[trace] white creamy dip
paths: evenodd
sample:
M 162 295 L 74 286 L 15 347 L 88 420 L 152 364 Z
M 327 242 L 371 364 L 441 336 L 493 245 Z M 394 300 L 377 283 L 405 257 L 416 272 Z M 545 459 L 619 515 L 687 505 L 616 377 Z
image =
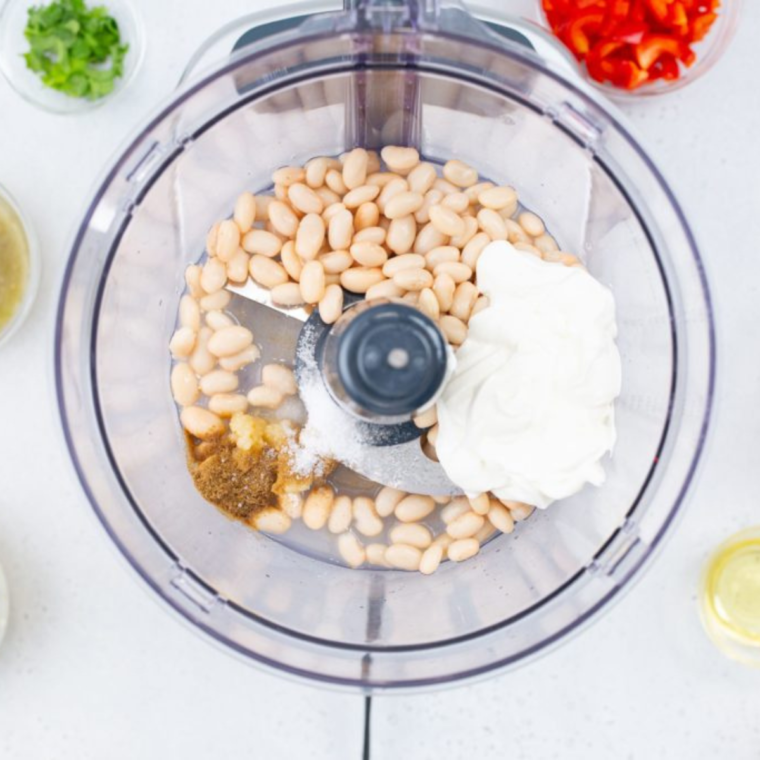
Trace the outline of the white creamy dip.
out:
M 491 490 L 498 498 L 524 502 L 541 508 L 579 491 L 586 483 L 601 485 L 606 477 L 600 460 L 615 445 L 614 402 L 621 389 L 621 361 L 616 345 L 615 303 L 611 292 L 581 267 L 570 267 L 544 261 L 503 241 L 494 241 L 485 248 L 477 263 L 477 285 L 490 298 L 490 306 L 470 319 L 468 336 L 458 351 L 456 369 L 438 401 L 439 432 L 436 447 L 440 462 L 451 480 L 472 496 Z

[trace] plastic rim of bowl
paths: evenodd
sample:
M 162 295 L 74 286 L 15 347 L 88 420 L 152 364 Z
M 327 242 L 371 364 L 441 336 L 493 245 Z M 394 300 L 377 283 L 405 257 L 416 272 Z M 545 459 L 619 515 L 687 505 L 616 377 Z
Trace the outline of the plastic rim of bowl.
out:
M 695 44 L 697 59 L 693 66 L 682 70 L 681 75 L 678 79 L 668 82 L 660 80 L 653 84 L 643 86 L 635 90 L 628 90 L 614 86 L 607 82 L 599 82 L 591 77 L 583 63 L 578 62 L 578 69 L 581 75 L 590 85 L 610 98 L 621 101 L 628 101 L 642 98 L 659 96 L 681 90 L 689 84 L 699 79 L 716 65 L 727 49 L 736 31 L 741 10 L 742 0 L 725 0 L 719 10 L 717 19 L 705 39 Z M 536 0 L 536 11 L 535 20 L 554 37 L 561 46 L 566 47 L 554 34 L 547 21 L 541 0 Z
M 6 325 L 0 329 L 0 346 L 6 341 L 17 331 L 28 315 L 36 297 L 39 285 L 41 267 L 40 262 L 40 252 L 36 237 L 28 220 L 21 211 L 18 205 L 6 189 L 0 184 L 0 204 L 7 205 L 19 220 L 27 241 L 28 261 L 28 272 L 24 292 L 20 303 L 16 311 Z
M 123 93 L 134 79 L 143 61 L 145 49 L 145 32 L 141 17 L 132 3 L 127 0 L 106 0 L 102 3 L 95 0 L 90 0 L 89 5 L 104 5 L 117 21 L 125 41 L 129 44 L 130 48 L 124 60 L 124 73 L 116 82 L 113 91 L 106 96 L 95 100 L 71 97 L 45 86 L 37 74 L 27 69 L 22 56 L 29 47 L 23 35 L 26 22 L 27 12 L 30 7 L 46 3 L 33 0 L 8 0 L 0 9 L 0 70 L 14 90 L 25 100 L 35 106 L 52 113 L 67 115 L 85 112 L 101 106 Z

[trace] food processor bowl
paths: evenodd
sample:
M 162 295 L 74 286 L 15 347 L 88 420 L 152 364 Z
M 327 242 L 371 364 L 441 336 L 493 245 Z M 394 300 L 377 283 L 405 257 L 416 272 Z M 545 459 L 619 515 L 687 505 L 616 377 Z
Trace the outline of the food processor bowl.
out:
M 341 13 L 316 15 L 299 25 L 242 47 L 216 67 L 186 84 L 129 142 L 104 175 L 76 235 L 64 280 L 58 315 L 55 368 L 62 423 L 72 460 L 93 508 L 118 549 L 158 597 L 198 630 L 252 662 L 312 681 L 370 691 L 410 690 L 470 679 L 524 662 L 581 628 L 628 586 L 657 548 L 683 503 L 703 447 L 712 399 L 715 366 L 712 316 L 706 278 L 692 234 L 668 185 L 617 113 L 592 90 L 532 50 L 481 24 L 455 3 L 362 3 Z M 516 187 L 525 206 L 540 213 L 563 249 L 579 254 L 592 274 L 612 290 L 616 300 L 624 385 L 616 406 L 618 442 L 606 464 L 607 482 L 536 513 L 511 536 L 497 536 L 467 563 L 445 562 L 433 576 L 385 569 L 350 570 L 329 556 L 312 553 L 224 518 L 198 495 L 188 471 L 184 441 L 169 388 L 169 350 L 186 265 L 202 258 L 207 228 L 228 213 L 241 190 L 266 191 L 273 169 L 359 146 L 377 149 L 387 144 L 414 145 L 428 161 L 464 160 L 486 178 Z M 264 361 L 291 359 L 293 347 L 273 346 Z

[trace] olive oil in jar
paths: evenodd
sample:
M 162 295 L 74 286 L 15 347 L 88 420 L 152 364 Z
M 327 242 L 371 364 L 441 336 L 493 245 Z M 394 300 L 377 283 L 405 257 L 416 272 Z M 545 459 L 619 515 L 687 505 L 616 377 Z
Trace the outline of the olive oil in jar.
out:
M 29 278 L 29 251 L 27 238 L 20 219 L 11 206 L 0 195 L 0 334 L 12 319 L 22 302 Z
M 760 666 L 760 527 L 738 533 L 719 547 L 708 562 L 703 575 L 701 607 L 706 629 L 715 642 L 726 654 L 745 663 Z

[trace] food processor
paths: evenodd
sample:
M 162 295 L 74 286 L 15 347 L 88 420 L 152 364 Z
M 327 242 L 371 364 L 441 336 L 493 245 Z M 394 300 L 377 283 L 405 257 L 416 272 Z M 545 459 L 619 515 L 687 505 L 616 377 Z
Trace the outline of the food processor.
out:
M 76 233 L 62 288 L 56 331 L 55 376 L 65 439 L 82 486 L 111 540 L 158 598 L 198 631 L 246 659 L 284 674 L 327 685 L 380 692 L 428 688 L 474 678 L 527 661 L 583 627 L 633 581 L 664 538 L 683 503 L 702 452 L 712 403 L 715 363 L 712 312 L 704 271 L 692 233 L 668 185 L 618 113 L 579 79 L 551 39 L 538 29 L 516 20 L 479 19 L 455 2 L 362 0 L 334 13 L 273 12 L 266 33 L 248 33 L 257 20 L 249 16 L 213 37 L 179 91 L 135 134 L 105 174 Z M 376 150 L 387 144 L 415 146 L 428 162 L 459 158 L 491 181 L 516 187 L 525 206 L 540 213 L 563 249 L 572 251 L 615 296 L 624 384 L 616 406 L 618 441 L 603 484 L 533 514 L 512 536 L 497 535 L 466 563 L 445 562 L 432 577 L 383 568 L 348 569 L 330 555 L 251 530 L 218 514 L 196 491 L 187 469 L 185 444 L 169 389 L 168 342 L 174 328 L 185 268 L 202 258 L 207 227 L 229 214 L 240 191 L 268 192 L 272 170 L 360 146 Z M 261 349 L 266 361 L 291 358 L 293 348 L 270 340 Z M 227 50 L 220 63 L 207 67 L 210 50 Z

